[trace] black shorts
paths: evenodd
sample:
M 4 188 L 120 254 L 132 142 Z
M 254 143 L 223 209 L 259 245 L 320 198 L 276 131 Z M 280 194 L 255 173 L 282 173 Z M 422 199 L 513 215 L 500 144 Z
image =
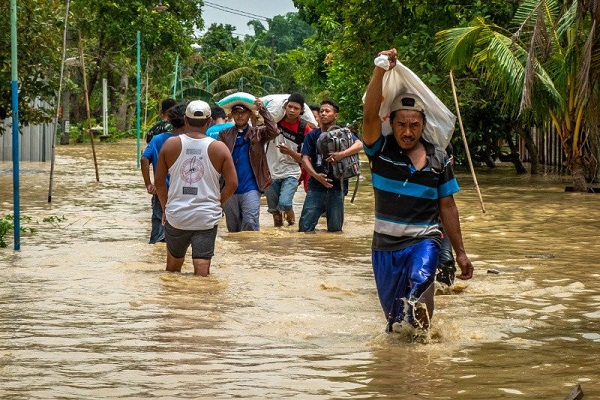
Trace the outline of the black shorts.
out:
M 182 230 L 175 228 L 166 222 L 164 226 L 165 230 L 165 239 L 168 250 L 173 257 L 178 258 L 184 258 L 190 243 L 192 246 L 192 259 L 210 259 L 213 257 L 218 225 L 216 225 L 212 228 L 207 230 Z

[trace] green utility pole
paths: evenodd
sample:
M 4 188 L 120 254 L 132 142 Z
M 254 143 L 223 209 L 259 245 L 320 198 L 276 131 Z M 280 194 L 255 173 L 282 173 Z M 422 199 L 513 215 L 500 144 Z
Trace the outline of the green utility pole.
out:
M 178 71 L 179 59 L 179 55 L 177 55 L 175 63 L 174 77 L 173 88 L 173 93 L 172 98 L 175 99 L 176 99 L 176 93 L 178 81 Z
M 137 31 L 136 39 L 137 49 L 137 76 L 136 80 L 137 84 L 137 90 L 136 113 L 136 136 L 137 144 L 136 151 L 137 168 L 140 168 L 140 150 L 141 122 L 141 36 L 140 31 Z

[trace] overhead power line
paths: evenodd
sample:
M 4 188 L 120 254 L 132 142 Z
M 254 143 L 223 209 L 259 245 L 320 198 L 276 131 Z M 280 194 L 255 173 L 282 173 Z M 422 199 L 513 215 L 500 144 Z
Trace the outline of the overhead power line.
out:
M 270 20 L 268 18 L 260 15 L 255 14 L 245 11 L 227 7 L 214 3 L 208 1 L 204 1 L 204 4 L 209 7 L 225 12 L 245 17 L 249 19 L 256 19 L 266 21 Z

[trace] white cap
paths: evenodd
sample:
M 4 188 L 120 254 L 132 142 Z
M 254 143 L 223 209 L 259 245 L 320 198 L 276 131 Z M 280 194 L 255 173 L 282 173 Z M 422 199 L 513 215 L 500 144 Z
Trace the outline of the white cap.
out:
M 194 119 L 206 119 L 210 118 L 211 114 L 211 109 L 209 105 L 205 102 L 200 100 L 191 101 L 187 106 L 185 114 L 187 118 Z
M 397 96 L 391 104 L 390 111 L 407 110 L 419 111 L 420 112 L 425 113 L 425 109 L 422 101 L 417 95 L 409 93 L 405 93 Z

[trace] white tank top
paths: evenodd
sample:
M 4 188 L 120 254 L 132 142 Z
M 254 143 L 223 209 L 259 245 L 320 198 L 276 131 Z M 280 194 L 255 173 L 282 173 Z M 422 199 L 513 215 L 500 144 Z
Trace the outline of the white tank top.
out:
M 181 141 L 182 147 L 180 155 L 169 169 L 170 177 L 170 183 L 168 191 L 168 200 L 165 208 L 166 218 L 170 225 L 180 230 L 204 230 L 213 228 L 220 220 L 222 216 L 222 210 L 220 202 L 221 197 L 219 179 L 220 175 L 213 166 L 208 155 L 208 147 L 215 140 L 210 137 L 195 139 L 183 134 L 178 136 Z

